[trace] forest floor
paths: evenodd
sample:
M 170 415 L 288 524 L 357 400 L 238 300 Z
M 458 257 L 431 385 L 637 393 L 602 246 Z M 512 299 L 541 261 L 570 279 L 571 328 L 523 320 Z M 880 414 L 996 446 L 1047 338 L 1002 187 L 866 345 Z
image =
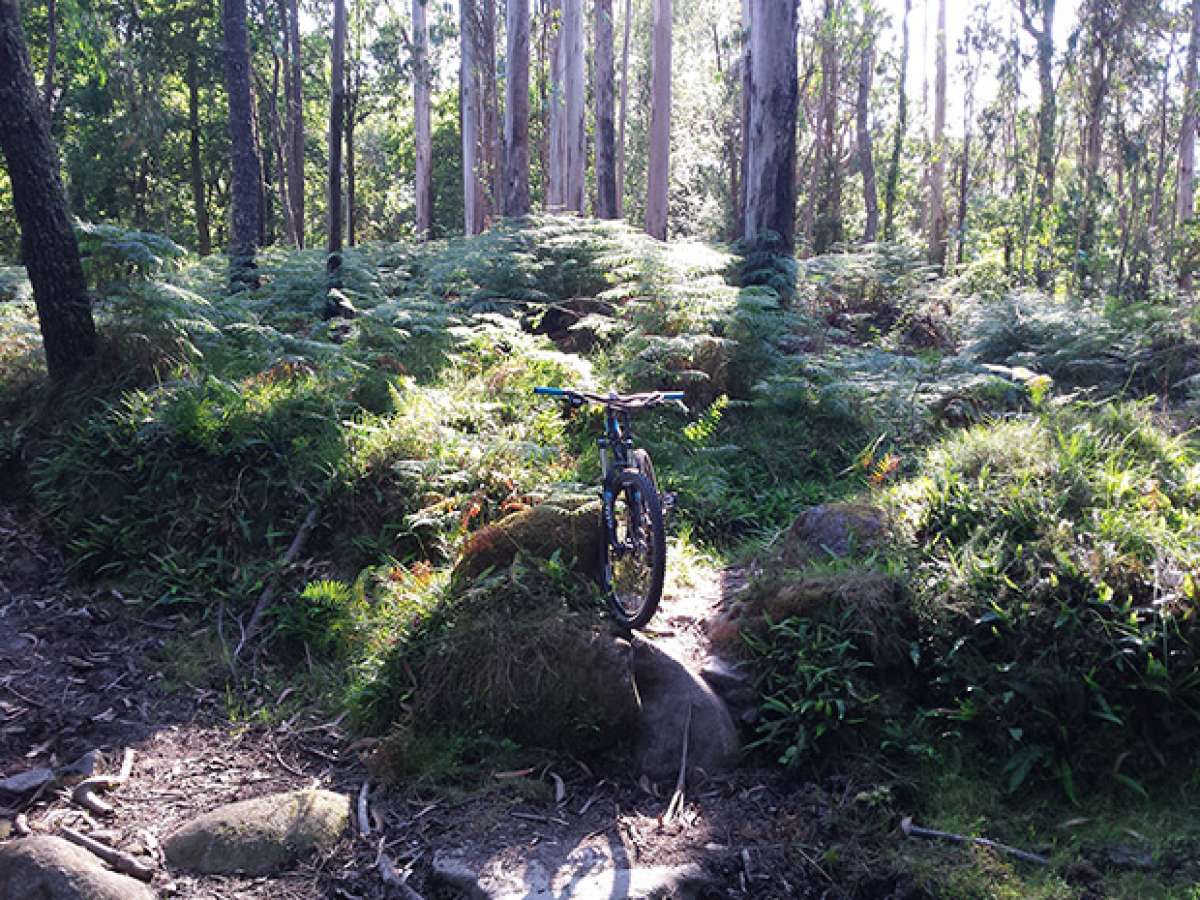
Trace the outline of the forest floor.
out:
M 320 709 L 305 709 L 281 721 L 272 711 L 282 707 L 288 688 L 273 696 L 249 671 L 242 673 L 248 687 L 236 697 L 193 684 L 186 677 L 186 644 L 202 637 L 184 617 L 145 621 L 126 608 L 118 591 L 83 592 L 67 582 L 61 557 L 23 513 L 0 506 L 0 774 L 64 765 L 94 749 L 102 751 L 101 771 L 114 771 L 125 747 L 135 750 L 133 776 L 111 796 L 116 810 L 110 820 L 93 823 L 64 790 L 44 791 L 0 811 L 0 824 L 23 811 L 32 831 L 50 833 L 62 826 L 109 830 L 114 845 L 139 855 L 160 856 L 159 844 L 178 824 L 219 804 L 316 785 L 355 795 L 369 776 L 362 752 L 367 746 Z M 327 854 L 304 861 L 298 868 L 273 878 L 203 877 L 163 871 L 154 880 L 162 895 L 189 898 L 372 898 L 390 896 L 376 868 L 382 855 L 410 874 L 409 884 L 428 898 L 458 896 L 428 881 L 434 859 L 447 856 L 520 896 L 547 896 L 536 887 L 556 874 L 577 878 L 612 869 L 696 865 L 720 888 L 713 896 L 842 896 L 818 861 L 823 847 L 852 840 L 845 816 L 865 784 L 802 784 L 765 769 L 746 769 L 690 787 L 683 813 L 670 823 L 662 821 L 669 798 L 634 780 L 618 758 L 590 762 L 564 757 L 488 778 L 469 788 L 429 785 L 390 787 L 371 785 L 371 835 L 347 836 Z M 654 637 L 693 663 L 703 657 L 704 621 L 719 607 L 730 585 L 714 579 L 666 594 Z M 875 889 L 858 882 L 853 892 L 860 896 L 907 896 L 893 874 L 864 859 Z

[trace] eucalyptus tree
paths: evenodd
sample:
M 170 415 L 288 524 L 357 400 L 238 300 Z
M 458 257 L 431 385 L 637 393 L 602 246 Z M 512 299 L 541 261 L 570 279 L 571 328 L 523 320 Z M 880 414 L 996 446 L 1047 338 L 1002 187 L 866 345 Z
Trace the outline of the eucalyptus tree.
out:
M 530 0 L 508 0 L 506 8 L 507 54 L 507 72 L 505 91 L 503 201 L 503 215 L 514 217 L 528 215 L 530 208 L 529 164 L 529 130 Z
M 672 32 L 672 0 L 653 0 L 652 60 L 650 130 L 649 137 L 645 231 L 659 240 L 666 240 L 667 232 L 670 161 Z M 792 0 L 783 0 L 787 5 Z
M 44 101 L 36 86 L 22 26 L 19 0 L 0 0 L 0 143 L 9 176 L 16 215 L 21 231 L 21 255 L 32 286 L 50 377 L 60 381 L 81 372 L 95 355 L 97 339 L 77 244 L 72 228 L 58 166 L 58 154 L 51 139 Z
M 250 72 L 250 53 L 245 0 L 222 0 L 222 18 L 224 33 L 224 55 L 226 90 L 228 96 L 232 175 L 231 187 L 232 219 L 229 250 L 230 284 L 235 289 L 258 285 L 255 257 L 262 222 L 261 193 L 262 177 L 254 129 Z

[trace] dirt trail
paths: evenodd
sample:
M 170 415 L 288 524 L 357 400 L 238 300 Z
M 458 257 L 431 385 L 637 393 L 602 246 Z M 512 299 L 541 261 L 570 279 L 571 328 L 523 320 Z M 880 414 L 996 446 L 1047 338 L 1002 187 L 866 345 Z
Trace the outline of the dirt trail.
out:
M 273 693 L 249 673 L 248 686 L 234 697 L 198 684 L 167 682 L 162 661 L 206 633 L 181 617 L 145 621 L 113 591 L 85 593 L 67 584 L 60 555 L 15 510 L 0 507 L 0 778 L 40 766 L 60 766 L 95 748 L 104 754 L 100 771 L 114 771 L 126 746 L 136 750 L 133 777 L 110 797 L 117 809 L 111 819 L 98 821 L 72 804 L 65 791 L 42 791 L 32 797 L 0 794 L 0 829 L 22 811 L 34 832 L 52 832 L 61 826 L 112 830 L 117 847 L 152 857 L 166 834 L 189 817 L 223 803 L 314 784 L 354 794 L 369 776 L 361 758 L 362 742 L 317 710 L 301 710 L 283 722 L 255 712 L 283 705 L 288 689 Z M 682 815 L 669 825 L 660 821 L 669 797 L 639 787 L 620 757 L 597 763 L 562 757 L 520 776 L 496 779 L 488 789 L 462 796 L 427 787 L 372 785 L 370 836 L 347 836 L 328 853 L 276 878 L 193 878 L 163 871 L 154 880 L 161 895 L 188 898 L 378 898 L 398 895 L 381 880 L 376 863 L 386 856 L 427 900 L 461 895 L 438 887 L 429 878 L 434 861 L 454 856 L 476 872 L 502 874 L 533 897 L 535 885 L 557 870 L 585 874 L 612 867 L 698 864 L 723 885 L 720 897 L 820 896 L 830 889 L 815 866 L 797 865 L 793 847 L 816 844 L 826 795 L 783 783 L 776 774 L 747 770 L 690 787 Z M 668 589 L 652 637 L 694 667 L 704 657 L 704 624 L 736 581 L 738 573 L 713 574 L 701 583 Z

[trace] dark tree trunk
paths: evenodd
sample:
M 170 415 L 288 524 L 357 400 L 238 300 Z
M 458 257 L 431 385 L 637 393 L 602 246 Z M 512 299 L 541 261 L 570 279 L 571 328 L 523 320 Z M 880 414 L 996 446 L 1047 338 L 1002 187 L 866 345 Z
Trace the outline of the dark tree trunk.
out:
M 43 104 L 37 90 L 22 27 L 18 0 L 0 0 L 0 148 L 6 161 L 21 238 L 22 259 L 31 281 L 50 377 L 61 381 L 83 370 L 96 353 L 96 335 L 76 240 L 68 214 L 65 193 L 59 175 L 57 158 Z
M 594 100 L 595 104 L 595 172 L 597 196 L 596 215 L 602 219 L 618 219 L 615 147 L 614 108 L 613 7 L 612 0 L 595 0 L 593 29 L 595 46 Z
M 745 192 L 746 198 L 744 239 L 751 245 L 763 242 L 767 231 L 777 236 L 771 248 L 787 256 L 794 252 L 795 234 L 795 188 L 796 114 L 798 99 L 796 41 L 797 13 L 795 0 L 751 0 L 749 94 Z
M 213 252 L 201 155 L 201 128 L 199 112 L 199 70 L 197 58 L 199 51 L 195 22 L 192 23 L 192 43 L 187 69 L 189 148 L 189 164 L 191 189 L 197 235 L 197 252 L 202 256 L 208 256 Z
M 331 98 L 328 146 L 329 157 L 328 206 L 328 252 L 327 269 L 331 287 L 340 287 L 343 239 L 342 154 L 344 131 L 346 9 L 345 0 L 334 0 L 334 20 L 332 41 Z
M 529 168 L 529 116 L 530 0 L 507 0 L 507 69 L 504 132 L 505 145 L 503 187 L 503 215 L 513 217 L 528 215 L 530 208 Z
M 229 250 L 231 287 L 236 289 L 258 285 L 255 256 L 261 221 L 260 190 L 262 182 L 254 131 L 247 21 L 245 0 L 222 0 L 224 39 L 225 76 L 228 96 L 232 163 L 232 221 Z
M 481 195 L 483 228 L 487 229 L 500 206 L 502 159 L 499 106 L 496 72 L 496 29 L 495 0 L 483 0 L 479 10 L 479 70 L 481 86 L 480 100 L 481 106 L 481 160 L 482 166 L 481 179 L 484 188 Z

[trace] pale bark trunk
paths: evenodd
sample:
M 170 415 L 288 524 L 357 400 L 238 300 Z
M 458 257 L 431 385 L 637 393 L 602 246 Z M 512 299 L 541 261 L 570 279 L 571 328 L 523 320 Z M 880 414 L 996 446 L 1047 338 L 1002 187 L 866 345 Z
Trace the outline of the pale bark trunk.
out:
M 430 79 L 428 68 L 428 53 L 429 33 L 426 12 L 426 0 L 413 0 L 413 65 L 414 89 L 416 233 L 419 240 L 429 240 L 432 223 L 432 159 L 431 136 Z
M 547 182 L 545 200 L 546 207 L 559 212 L 565 205 L 565 172 L 564 168 L 565 148 L 565 75 L 560 47 L 563 41 L 563 0 L 549 0 L 547 10 L 547 22 L 551 30 L 549 39 L 550 73 L 550 88 L 548 116 L 549 120 L 547 144 Z
M 672 0 L 653 0 L 654 11 L 652 45 L 651 105 L 647 182 L 647 202 L 645 228 L 648 234 L 660 240 L 667 238 L 671 102 Z M 784 0 L 790 5 L 791 0 Z
M 1036 283 L 1043 289 L 1049 286 L 1051 275 L 1052 255 L 1049 236 L 1044 233 L 1050 220 L 1053 200 L 1056 163 L 1056 125 L 1057 109 L 1053 71 L 1053 22 L 1056 0 L 1041 0 L 1041 26 L 1036 26 L 1027 8 L 1027 0 L 1018 0 L 1024 28 L 1036 40 L 1038 77 L 1040 93 L 1035 178 L 1035 200 L 1033 236 L 1037 243 L 1034 267 Z
M 95 356 L 97 340 L 84 275 L 59 172 L 58 159 L 32 69 L 22 26 L 19 0 L 0 0 L 0 147 L 10 179 L 13 207 L 21 232 L 21 255 L 31 284 L 50 377 L 61 381 L 83 371 Z
M 868 38 L 867 45 L 863 48 L 860 64 L 856 109 L 857 145 L 860 169 L 862 174 L 865 216 L 863 242 L 870 243 L 876 241 L 879 225 L 878 195 L 871 134 L 869 124 L 869 107 L 874 65 L 874 44 L 872 38 Z M 873 28 L 872 24 L 868 23 L 867 28 Z
M 1198 55 L 1200 51 L 1200 0 L 1193 0 L 1192 7 L 1191 28 L 1186 65 L 1184 103 L 1180 135 L 1176 216 L 1178 224 L 1183 225 L 1192 219 L 1195 213 L 1194 196 L 1194 165 L 1198 96 Z M 1180 268 L 1179 283 L 1184 290 L 1191 290 L 1193 278 L 1190 271 Z
M 902 24 L 902 42 L 899 69 L 897 108 L 897 117 L 893 139 L 892 152 L 885 187 L 883 237 L 885 241 L 895 240 L 894 214 L 899 180 L 899 174 L 907 123 L 907 95 L 906 86 L 909 52 L 909 35 L 908 18 L 911 7 L 911 0 L 905 0 Z
M 287 118 L 287 173 L 290 214 L 294 230 L 292 241 L 296 247 L 303 248 L 305 244 L 305 131 L 304 127 L 302 49 L 300 41 L 298 0 L 281 0 L 281 14 L 286 8 L 287 51 L 289 55 L 288 67 L 290 74 L 285 83 Z
M 530 0 L 508 0 L 506 12 L 507 20 L 507 69 L 504 135 L 505 141 L 503 193 L 503 211 L 506 216 L 514 217 L 527 215 L 530 209 L 529 166 L 529 114 Z
M 594 76 L 595 120 L 595 175 L 597 195 L 596 214 L 599 219 L 616 219 L 618 215 L 613 104 L 614 96 L 614 77 L 612 0 L 594 0 L 594 12 L 595 72 Z
M 947 222 L 945 204 L 945 176 L 947 147 L 945 137 L 945 126 L 947 79 L 946 18 L 946 0 L 939 0 L 936 39 L 936 65 L 932 159 L 929 173 L 930 189 L 930 208 L 928 250 L 929 261 L 940 270 L 944 268 L 946 260 Z
M 796 47 L 797 14 L 795 0 L 751 0 L 749 92 L 747 141 L 744 150 L 746 158 L 744 238 L 748 244 L 762 246 L 786 255 L 794 252 L 795 218 L 795 190 L 796 114 L 798 98 Z
M 554 92 L 551 116 L 552 128 L 550 152 L 550 190 L 548 196 L 549 205 L 560 210 L 582 213 L 584 208 L 585 172 L 584 35 L 583 0 L 561 0 L 560 26 L 554 44 Z
M 1163 184 L 1166 176 L 1168 123 L 1169 119 L 1169 93 L 1171 85 L 1171 63 L 1175 49 L 1175 37 L 1172 32 L 1170 46 L 1163 69 L 1161 82 L 1158 115 L 1159 125 L 1157 147 L 1157 168 L 1149 211 L 1148 224 L 1151 231 L 1157 231 L 1162 210 Z
M 331 99 L 328 145 L 329 160 L 328 215 L 328 257 L 327 266 L 330 282 L 333 287 L 340 287 L 341 261 L 344 214 L 342 192 L 342 151 L 344 135 L 346 12 L 345 0 L 334 0 L 334 18 L 332 42 Z
M 817 167 L 813 174 L 817 205 L 812 227 L 812 251 L 814 255 L 824 254 L 843 240 L 841 164 L 838 142 L 838 106 L 840 71 L 835 22 L 838 5 L 834 0 L 825 0 L 821 39 L 821 90 L 820 127 L 818 133 Z
M 480 174 L 481 186 L 482 230 L 488 228 L 496 212 L 500 207 L 502 149 L 500 135 L 500 119 L 496 69 L 496 31 L 495 0 L 479 0 L 482 4 L 479 17 L 479 38 L 477 67 L 482 85 L 480 94 L 482 139 L 480 154 L 482 168 Z
M 736 222 L 737 235 L 745 235 L 746 209 L 747 169 L 750 117 L 751 75 L 752 50 L 750 36 L 751 28 L 752 4 L 751 0 L 742 0 L 742 12 L 741 21 L 743 50 L 742 57 L 740 119 L 740 183 L 737 201 Z
M 617 156 L 616 169 L 617 217 L 623 217 L 624 210 L 627 110 L 628 103 L 630 39 L 633 10 L 632 9 L 632 0 L 626 0 L 623 34 L 620 107 L 619 112 L 619 130 L 616 149 Z
M 192 37 L 187 68 L 189 151 L 189 172 L 197 235 L 197 251 L 200 256 L 208 256 L 213 252 L 201 155 L 201 130 L 199 110 L 199 69 L 197 56 L 200 51 L 196 23 L 192 21 Z
M 474 0 L 464 0 L 460 5 L 461 45 L 460 88 L 460 113 L 462 148 L 464 212 L 464 232 L 468 235 L 480 234 L 484 229 L 486 213 L 483 182 L 483 163 L 480 152 L 482 121 L 482 100 L 479 73 L 479 19 Z
M 245 0 L 222 0 L 225 75 L 228 98 L 232 172 L 231 191 L 232 220 L 229 253 L 231 286 L 235 288 L 258 285 L 255 251 L 259 235 L 261 215 L 260 197 L 261 173 L 254 134 L 250 72 L 249 44 Z

